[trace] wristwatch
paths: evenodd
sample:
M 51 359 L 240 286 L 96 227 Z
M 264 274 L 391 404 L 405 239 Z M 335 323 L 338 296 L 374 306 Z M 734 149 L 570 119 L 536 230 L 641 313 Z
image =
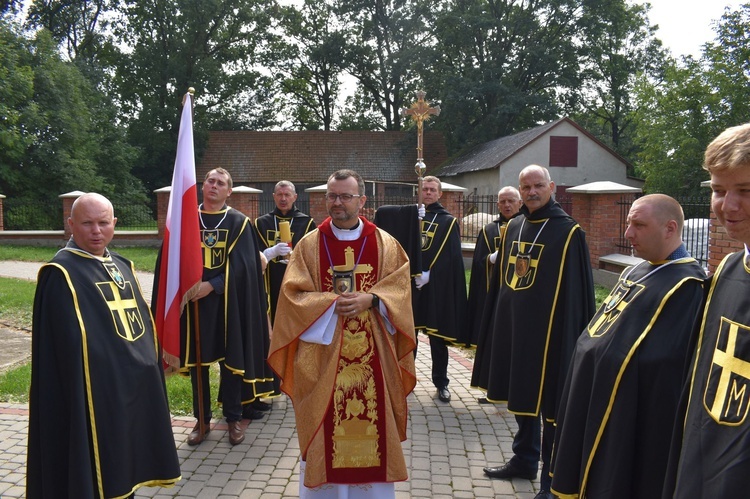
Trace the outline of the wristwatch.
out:
M 371 308 L 378 308 L 380 303 L 380 300 L 378 296 L 374 294 L 372 294 L 373 298 L 372 297 Z

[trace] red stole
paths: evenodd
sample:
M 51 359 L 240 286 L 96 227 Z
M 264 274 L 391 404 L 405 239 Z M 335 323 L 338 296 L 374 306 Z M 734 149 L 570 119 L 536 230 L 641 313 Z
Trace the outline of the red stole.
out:
M 376 325 L 375 319 L 370 309 L 355 317 L 340 317 L 337 326 L 342 333 L 333 337 L 340 342 L 337 373 L 323 427 L 324 435 L 327 483 L 361 483 L 386 481 L 386 468 L 387 456 L 385 426 L 386 395 L 380 359 L 373 338 L 373 333 L 384 334 Z M 321 279 L 324 291 L 333 291 L 334 287 L 359 292 L 367 292 L 378 279 L 378 250 L 374 225 L 362 219 L 365 226 L 359 239 L 352 241 L 339 241 L 333 235 L 327 219 L 320 227 L 321 233 L 320 243 Z

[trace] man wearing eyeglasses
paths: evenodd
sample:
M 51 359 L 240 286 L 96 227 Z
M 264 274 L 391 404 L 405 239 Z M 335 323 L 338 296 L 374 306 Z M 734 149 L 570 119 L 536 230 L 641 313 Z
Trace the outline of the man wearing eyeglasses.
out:
M 442 185 L 439 179 L 433 176 L 425 176 L 422 185 L 422 198 L 426 212 L 421 222 L 422 244 L 422 272 L 414 277 L 412 292 L 412 303 L 416 331 L 429 335 L 432 364 L 432 381 L 437 390 L 438 400 L 448 403 L 452 397 L 448 388 L 449 381 L 447 372 L 449 356 L 447 342 L 455 342 L 467 324 L 467 296 L 465 275 L 458 222 L 439 202 L 442 192 Z
M 363 179 L 353 170 L 338 170 L 327 181 L 326 205 L 329 217 L 314 231 L 300 241 L 291 255 L 281 288 L 268 363 L 281 379 L 281 388 L 293 401 L 301 453 L 300 498 L 313 497 L 319 492 L 336 495 L 330 491 L 336 487 L 339 496 L 367 489 L 368 497 L 395 497 L 394 482 L 408 479 L 401 443 L 406 439 L 407 397 L 416 384 L 413 354 L 415 342 L 409 290 L 410 270 L 406 254 L 394 238 L 358 214 L 366 202 Z

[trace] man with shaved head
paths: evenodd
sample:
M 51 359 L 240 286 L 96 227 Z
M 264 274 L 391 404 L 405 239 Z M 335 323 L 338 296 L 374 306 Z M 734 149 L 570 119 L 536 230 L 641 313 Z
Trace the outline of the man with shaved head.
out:
M 33 312 L 31 387 L 30 391 L 27 475 L 27 498 L 32 499 L 59 497 L 78 498 L 129 497 L 141 486 L 173 486 L 181 477 L 174 443 L 160 352 L 151 315 L 134 272 L 132 263 L 108 249 L 116 222 L 112 205 L 104 196 L 88 192 L 74 202 L 68 223 L 73 235 L 70 240 L 39 272 Z
M 682 242 L 683 212 L 678 202 L 667 195 L 654 194 L 638 198 L 630 208 L 625 235 L 641 262 L 624 270 L 617 283 L 578 339 L 558 412 L 552 468 L 552 491 L 560 497 L 621 498 L 660 498 L 663 488 L 672 431 L 681 391 L 692 329 L 702 301 L 705 273 L 696 260 L 689 255 Z

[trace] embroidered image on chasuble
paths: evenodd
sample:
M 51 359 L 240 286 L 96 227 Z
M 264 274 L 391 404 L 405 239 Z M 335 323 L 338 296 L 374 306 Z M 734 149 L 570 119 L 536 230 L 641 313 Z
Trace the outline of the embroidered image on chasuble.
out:
M 332 403 L 324 420 L 326 439 L 326 456 L 332 456 L 329 478 L 337 483 L 351 481 L 351 471 L 361 468 L 378 468 L 378 472 L 373 476 L 369 469 L 367 480 L 386 481 L 380 452 L 385 450 L 384 426 L 378 415 L 383 403 L 383 378 L 379 359 L 373 343 L 373 330 L 370 313 L 366 311 L 357 316 L 340 318 L 342 330 L 340 357 L 337 368 Z M 323 290 L 339 294 L 351 292 L 368 292 L 374 283 L 377 272 L 376 245 L 367 243 L 367 239 L 355 241 L 340 241 L 324 236 L 321 258 L 330 257 L 334 267 L 321 265 L 321 279 Z M 356 261 L 353 246 L 359 246 Z M 358 261 L 374 262 L 376 266 Z
M 332 234 L 327 220 L 319 229 L 301 240 L 291 257 L 279 300 L 279 313 L 275 324 L 269 363 L 282 379 L 281 389 L 291 397 L 294 406 L 302 458 L 306 462 L 305 487 L 313 488 L 326 483 L 351 484 L 401 481 L 408 477 L 400 442 L 406 439 L 407 406 L 405 398 L 415 385 L 413 357 L 414 336 L 409 297 L 409 264 L 403 251 L 391 236 L 367 222 L 362 238 L 352 241 L 339 241 Z M 312 343 L 300 338 L 323 314 L 330 313 L 339 292 L 376 293 L 387 309 L 394 332 L 389 332 L 384 318 L 372 308 L 353 317 L 337 317 L 330 344 Z

